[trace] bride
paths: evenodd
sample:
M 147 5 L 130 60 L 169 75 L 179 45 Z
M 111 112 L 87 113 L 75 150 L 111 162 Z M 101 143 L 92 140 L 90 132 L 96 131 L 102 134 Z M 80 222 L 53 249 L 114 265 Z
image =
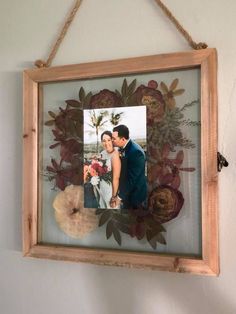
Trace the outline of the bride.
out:
M 110 204 L 111 200 L 116 198 L 117 196 L 119 185 L 120 174 L 121 170 L 121 163 L 119 155 L 119 152 L 114 148 L 112 140 L 112 132 L 108 131 L 104 131 L 101 135 L 101 142 L 104 149 L 101 153 L 101 158 L 105 161 L 106 165 L 112 172 L 112 181 L 111 183 L 104 180 L 100 180 L 100 196 L 99 207 L 102 208 L 119 208 L 119 206 L 113 207 Z

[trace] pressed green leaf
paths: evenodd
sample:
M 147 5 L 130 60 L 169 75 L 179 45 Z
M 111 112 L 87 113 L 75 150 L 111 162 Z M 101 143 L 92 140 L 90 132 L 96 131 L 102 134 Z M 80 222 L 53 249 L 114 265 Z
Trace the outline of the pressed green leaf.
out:
M 60 145 L 60 143 L 56 143 L 49 146 L 50 149 L 54 149 L 56 147 Z
M 121 246 L 121 236 L 119 230 L 115 227 L 113 227 L 113 234 L 115 239 L 117 243 Z
M 45 126 L 50 126 L 54 125 L 55 121 L 56 120 L 50 120 L 45 122 Z
M 155 236 L 156 241 L 164 245 L 166 245 L 166 241 L 164 237 L 160 232 L 159 234 L 157 234 L 156 238 Z
M 87 107 L 89 104 L 92 96 L 92 92 L 89 92 L 86 96 L 84 100 L 84 105 Z
M 128 87 L 128 91 L 127 92 L 128 96 L 131 96 L 133 93 L 135 89 L 137 80 L 135 78 Z
M 83 116 L 83 111 L 79 109 L 79 110 L 77 109 L 73 109 L 69 111 L 68 116 L 72 119 L 76 121 L 81 120 L 81 116 Z
M 173 92 L 174 96 L 182 95 L 185 91 L 185 89 L 179 89 L 177 90 L 176 90 Z
M 56 118 L 56 114 L 54 112 L 50 111 L 48 111 L 48 113 L 52 118 Z
M 151 230 L 153 236 L 160 232 L 164 232 L 166 231 L 164 227 L 161 224 L 157 222 L 153 219 L 152 220 L 146 221 L 146 222 L 148 226 L 149 230 Z
M 182 111 L 183 111 L 189 108 L 190 107 L 195 106 L 193 105 L 199 104 L 199 100 L 195 100 L 189 103 L 187 103 L 179 110 Z
M 81 87 L 79 93 L 79 98 L 81 102 L 84 102 L 85 98 L 85 92 L 83 87 Z
M 137 99 L 135 94 L 133 94 L 128 98 L 127 103 L 129 106 L 137 106 L 141 104 L 137 103 Z
M 111 217 L 111 213 L 110 210 L 106 210 L 101 216 L 99 220 L 99 226 L 101 226 L 105 224 L 109 219 Z
M 113 213 L 113 217 L 115 220 L 120 222 L 124 224 L 129 224 L 131 221 L 131 217 L 130 217 L 127 215 L 117 213 Z M 134 217 L 133 219 L 135 219 Z
M 102 214 L 105 210 L 105 209 L 98 208 L 98 210 L 97 208 L 95 214 L 98 215 Z
M 107 224 L 106 229 L 106 236 L 108 240 L 111 236 L 113 232 L 113 223 L 111 219 Z
M 167 85 L 163 82 L 161 82 L 160 85 L 161 90 L 166 94 L 168 93 L 168 89 Z
M 118 230 L 119 230 L 124 233 L 129 234 L 131 233 L 131 229 L 130 229 L 129 225 L 124 224 L 120 222 L 115 221 L 117 222 L 114 223 Z
M 68 104 L 66 105 L 68 105 L 72 107 L 78 108 L 82 108 L 82 104 L 76 100 L 71 99 L 69 100 L 64 101 Z
M 122 85 L 121 93 L 122 91 L 122 97 L 126 96 L 127 94 L 127 87 L 128 89 L 127 81 L 125 78 Z
M 179 81 L 177 78 L 175 79 L 174 79 L 170 86 L 169 90 L 173 91 L 177 86 Z
M 116 89 L 115 91 L 116 95 L 120 98 L 122 98 L 121 93 Z
M 154 250 L 156 249 L 157 245 L 156 240 L 152 238 L 153 239 L 148 239 L 148 242 Z

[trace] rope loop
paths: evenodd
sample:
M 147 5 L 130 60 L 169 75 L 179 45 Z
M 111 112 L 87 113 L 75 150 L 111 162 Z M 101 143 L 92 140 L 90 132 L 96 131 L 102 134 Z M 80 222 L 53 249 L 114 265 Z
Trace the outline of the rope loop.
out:
M 46 67 L 46 62 L 42 60 L 38 59 L 40 60 L 36 60 L 34 64 L 35 66 L 39 68 L 43 68 Z
M 194 43 L 194 47 L 192 47 L 196 50 L 206 49 L 208 46 L 207 44 L 203 42 L 198 42 L 200 43 Z

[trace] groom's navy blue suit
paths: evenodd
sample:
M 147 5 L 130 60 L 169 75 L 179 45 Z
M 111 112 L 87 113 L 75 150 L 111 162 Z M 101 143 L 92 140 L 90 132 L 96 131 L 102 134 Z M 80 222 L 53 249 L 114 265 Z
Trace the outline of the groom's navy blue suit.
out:
M 125 209 L 132 208 L 136 208 L 140 204 L 146 200 L 147 194 L 147 183 L 145 175 L 145 165 L 146 159 L 145 154 L 141 147 L 138 144 L 131 140 L 129 141 L 123 150 L 121 148 L 121 171 L 118 196 L 122 199 L 123 207 Z

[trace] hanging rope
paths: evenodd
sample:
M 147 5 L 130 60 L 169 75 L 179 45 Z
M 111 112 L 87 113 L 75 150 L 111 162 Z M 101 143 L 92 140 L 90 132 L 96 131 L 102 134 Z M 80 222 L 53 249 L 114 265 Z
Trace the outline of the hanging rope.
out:
M 37 60 L 35 61 L 35 65 L 39 68 L 46 67 L 50 67 L 55 56 L 73 20 L 82 2 L 82 0 L 75 0 L 75 4 L 68 17 L 52 49 L 46 62 L 42 60 Z M 174 16 L 167 7 L 163 4 L 161 0 L 154 0 L 157 4 L 162 10 L 173 24 L 174 24 L 177 29 L 184 37 L 188 42 L 191 47 L 196 50 L 203 49 L 204 49 L 208 47 L 206 43 L 201 43 L 203 42 L 197 43 L 195 42 L 190 35 L 183 27 Z
M 196 50 L 204 49 L 208 47 L 209 46 L 205 43 L 199 42 L 201 43 L 196 43 L 192 38 L 190 35 L 183 27 L 178 21 L 175 17 L 170 11 L 162 2 L 161 0 L 155 0 L 155 1 L 169 19 L 175 26 L 177 29 L 184 37 L 188 42 L 191 47 Z
M 40 68 L 43 67 L 50 67 L 55 56 L 71 24 L 82 2 L 82 0 L 76 0 L 75 3 L 75 4 L 70 13 L 54 45 L 52 49 L 46 62 L 42 60 L 37 60 L 35 61 L 35 65 Z

